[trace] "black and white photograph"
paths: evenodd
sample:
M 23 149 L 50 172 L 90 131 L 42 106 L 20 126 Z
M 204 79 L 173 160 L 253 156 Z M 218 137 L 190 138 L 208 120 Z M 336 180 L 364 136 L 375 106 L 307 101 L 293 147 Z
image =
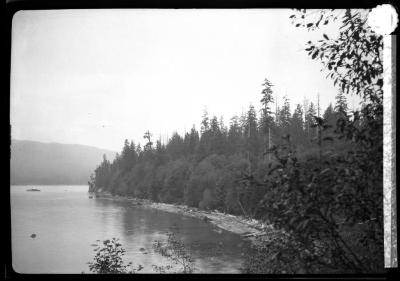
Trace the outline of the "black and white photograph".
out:
M 144 9 L 53 9 L 20 10 L 13 15 L 11 31 L 10 94 L 10 168 L 11 266 L 16 273 L 30 274 L 380 274 L 397 265 L 395 158 L 395 85 L 393 52 L 396 47 L 396 35 L 391 35 L 398 22 L 397 10 L 388 3 L 372 8 L 314 9 Z

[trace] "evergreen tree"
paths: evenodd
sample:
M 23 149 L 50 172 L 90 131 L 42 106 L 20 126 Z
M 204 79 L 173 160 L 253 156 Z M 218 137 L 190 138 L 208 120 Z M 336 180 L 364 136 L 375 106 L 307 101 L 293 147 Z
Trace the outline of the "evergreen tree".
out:
M 223 154 L 226 150 L 226 145 L 225 136 L 221 130 L 220 126 L 220 122 L 218 120 L 216 116 L 215 116 L 211 119 L 210 126 L 210 132 L 209 153 L 214 154 L 212 153 L 219 154 Z
M 271 111 L 270 105 L 274 102 L 273 95 L 272 87 L 273 87 L 272 83 L 267 79 L 265 79 L 264 83 L 261 85 L 265 87 L 264 88 L 262 91 L 262 97 L 261 101 L 260 101 L 263 107 L 262 110 L 265 116 L 270 116 L 272 112 Z
M 307 138 L 309 142 L 316 137 L 316 129 L 314 126 L 315 123 L 314 116 L 316 116 L 316 110 L 314 105 L 311 101 L 306 114 L 305 121 L 306 132 Z
M 222 134 L 226 135 L 227 133 L 227 127 L 225 125 L 223 116 L 220 116 L 219 121 L 219 127 Z
M 213 117 L 210 122 L 210 129 L 211 133 L 213 136 L 217 135 L 220 131 L 219 124 L 218 120 L 216 116 L 213 116 Z
M 327 122 L 325 123 L 328 124 L 333 127 L 336 123 L 335 112 L 334 112 L 332 104 L 330 103 L 328 107 L 326 109 L 323 115 L 323 119 Z
M 242 111 L 242 113 L 239 118 L 239 122 L 241 130 L 241 133 L 244 137 L 246 134 L 247 119 L 247 115 L 246 112 Z
M 140 142 L 136 147 L 136 153 L 140 159 L 142 157 L 142 153 L 143 151 L 141 147 Z
M 148 131 L 146 131 L 143 137 L 143 138 L 147 140 L 147 142 L 145 146 L 144 147 L 144 151 L 150 151 L 152 148 L 153 142 L 151 140 L 152 134 Z
M 191 129 L 189 137 L 189 150 L 190 154 L 194 154 L 196 148 L 199 142 L 199 134 L 197 130 L 196 131 L 194 124 L 193 127 Z
M 262 91 L 262 97 L 261 102 L 262 106 L 260 122 L 260 129 L 263 134 L 264 138 L 264 155 L 266 155 L 267 151 L 271 146 L 271 129 L 273 121 L 273 119 L 270 105 L 274 102 L 273 95 L 272 87 L 273 87 L 272 83 L 267 79 L 265 79 L 265 81 L 262 85 L 265 87 Z
M 238 115 L 231 118 L 230 125 L 228 133 L 228 142 L 230 153 L 233 154 L 240 152 L 242 149 L 242 136 L 240 124 Z
M 281 129 L 283 134 L 287 134 L 289 129 L 291 116 L 290 105 L 290 104 L 289 100 L 287 96 L 284 96 L 284 104 L 282 108 L 281 110 L 280 108 L 278 124 Z
M 128 140 L 126 139 L 125 138 L 124 144 L 121 155 L 121 168 L 124 173 L 129 171 L 131 167 L 130 159 L 130 144 Z
M 299 104 L 297 104 L 296 108 L 292 116 L 290 124 L 290 131 L 289 133 L 292 139 L 295 144 L 304 144 L 305 137 L 304 133 L 304 129 L 303 115 L 302 106 Z
M 209 119 L 207 110 L 205 109 L 203 113 L 201 124 L 201 134 L 203 134 L 209 130 Z
M 190 154 L 190 133 L 188 132 L 186 132 L 183 139 L 183 143 L 184 149 L 183 147 L 185 157 L 188 157 Z
M 254 165 L 259 155 L 259 135 L 257 123 L 257 115 L 255 109 L 253 105 L 250 105 L 247 113 L 245 127 L 244 135 L 246 142 L 246 148 L 248 160 L 250 163 L 250 165 Z M 250 171 L 251 174 L 251 167 L 249 167 Z
M 168 159 L 167 156 L 166 149 L 165 145 L 161 143 L 161 140 L 157 140 L 156 145 L 155 154 L 156 152 L 156 159 L 155 166 L 157 167 L 166 163 Z
M 184 154 L 184 141 L 182 137 L 176 132 L 174 132 L 166 147 L 166 150 L 169 155 L 170 155 L 171 159 L 177 159 L 183 156 Z
M 345 95 L 342 91 L 339 91 L 335 98 L 336 102 L 335 105 L 334 110 L 339 113 L 347 113 L 348 107 L 347 103 L 347 99 Z

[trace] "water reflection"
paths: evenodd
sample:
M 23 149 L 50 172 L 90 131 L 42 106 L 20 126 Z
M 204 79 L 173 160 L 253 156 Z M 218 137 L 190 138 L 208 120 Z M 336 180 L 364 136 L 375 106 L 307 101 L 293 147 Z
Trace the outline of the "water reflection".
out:
M 220 272 L 238 272 L 242 259 L 241 253 L 250 246 L 238 236 L 217 228 L 210 223 L 198 219 L 141 207 L 135 206 L 129 201 L 118 201 L 102 198 L 89 199 L 87 195 L 87 187 L 82 187 L 79 192 L 71 187 L 42 188 L 40 194 L 34 194 L 16 189 L 12 193 L 12 238 L 13 264 L 21 273 L 72 273 L 89 272 L 87 262 L 93 259 L 94 253 L 92 244 L 115 237 L 120 239 L 123 246 L 127 250 L 126 261 L 132 261 L 134 265 L 140 264 L 144 266 L 143 272 L 153 272 L 152 264 L 165 265 L 167 260 L 154 252 L 152 247 L 155 240 L 166 240 L 166 233 L 172 226 L 176 226 L 180 231 L 175 235 L 187 245 L 196 261 L 197 272 L 215 273 Z M 33 232 L 38 235 L 35 239 L 29 238 Z
M 246 242 L 242 241 L 238 236 L 223 230 L 217 228 L 211 224 L 197 219 L 167 212 L 135 206 L 130 202 L 118 201 L 102 198 L 98 198 L 94 200 L 97 209 L 101 210 L 101 223 L 113 229 L 121 228 L 118 233 L 130 259 L 135 263 L 141 263 L 144 267 L 144 271 L 153 272 L 150 265 L 164 263 L 167 261 L 153 251 L 153 243 L 157 240 L 166 240 L 167 236 L 166 233 L 174 229 L 177 237 L 186 245 L 197 262 L 196 265 L 200 272 L 238 272 L 242 257 L 241 255 L 246 247 Z M 146 251 L 139 251 L 143 247 Z

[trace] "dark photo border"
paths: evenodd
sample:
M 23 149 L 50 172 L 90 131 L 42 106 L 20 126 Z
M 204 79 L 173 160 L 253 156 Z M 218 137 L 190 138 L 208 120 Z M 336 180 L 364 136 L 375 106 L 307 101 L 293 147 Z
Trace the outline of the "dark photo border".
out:
M 220 8 L 229 9 L 271 8 L 372 8 L 381 4 L 392 4 L 399 11 L 397 4 L 393 1 L 380 1 L 340 0 L 319 2 L 315 1 L 261 0 L 205 0 L 201 1 L 197 0 L 190 1 L 164 0 L 131 1 L 127 0 L 45 0 L 8 0 L 4 2 L 5 12 L 3 40 L 3 53 L 5 58 L 3 80 L 4 93 L 2 97 L 3 110 L 1 111 L 3 128 L 3 142 L 2 149 L 4 160 L 8 162 L 8 168 L 5 172 L 8 180 L 3 187 L 3 214 L 5 214 L 5 241 L 5 246 L 3 251 L 5 260 L 4 269 L 4 279 L 19 280 L 23 279 L 36 280 L 43 280 L 63 279 L 68 280 L 105 278 L 109 280 L 122 279 L 146 279 L 151 278 L 188 280 L 193 279 L 234 279 L 238 280 L 257 279 L 313 279 L 334 280 L 338 279 L 355 280 L 386 280 L 394 278 L 399 268 L 386 269 L 386 274 L 356 274 L 326 275 L 312 274 L 284 275 L 257 275 L 235 274 L 208 274 L 174 275 L 141 274 L 133 275 L 113 275 L 101 276 L 93 274 L 19 274 L 13 270 L 11 262 L 11 220 L 10 191 L 7 186 L 10 182 L 10 165 L 9 167 L 11 140 L 10 109 L 10 78 L 11 56 L 11 28 L 13 15 L 20 10 L 81 9 L 141 8 L 164 9 L 194 8 L 203 9 L 216 9 Z M 395 103 L 392 108 L 397 108 L 397 99 L 393 98 Z M 397 37 L 398 27 L 393 34 Z M 396 88 L 392 93 L 396 97 Z M 395 44 L 397 54 L 398 44 Z M 398 199 L 398 192 L 396 198 Z

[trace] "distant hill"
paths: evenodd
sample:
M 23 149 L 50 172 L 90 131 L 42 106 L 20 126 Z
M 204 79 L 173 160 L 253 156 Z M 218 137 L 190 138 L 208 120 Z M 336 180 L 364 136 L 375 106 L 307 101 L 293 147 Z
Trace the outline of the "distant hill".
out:
M 20 140 L 12 140 L 11 149 L 10 178 L 11 185 L 40 184 L 46 185 L 67 184 L 87 184 L 90 175 L 102 160 L 103 154 L 110 160 L 114 160 L 116 152 L 111 151 L 89 146 L 72 144 L 48 143 Z

